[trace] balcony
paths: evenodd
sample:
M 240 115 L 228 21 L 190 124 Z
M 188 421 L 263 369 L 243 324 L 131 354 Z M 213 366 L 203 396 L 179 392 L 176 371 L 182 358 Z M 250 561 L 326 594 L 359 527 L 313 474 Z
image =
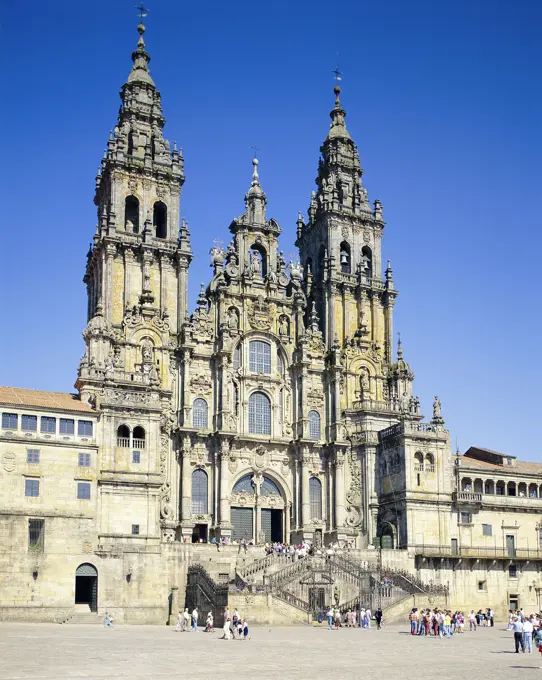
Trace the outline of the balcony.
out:
M 145 439 L 141 439 L 135 438 L 133 440 L 133 444 L 132 448 L 137 449 L 145 449 Z
M 475 559 L 496 559 L 519 560 L 538 560 L 542 561 L 542 550 L 532 549 L 514 548 L 490 546 L 455 546 L 447 545 L 443 546 L 435 545 L 416 545 L 409 548 L 409 550 L 413 550 L 416 556 L 429 557 L 437 557 L 458 559 L 462 558 Z
M 482 506 L 482 494 L 470 491 L 455 491 L 452 495 L 453 501 L 458 505 L 469 505 Z
M 121 448 L 129 448 L 130 446 L 130 439 L 128 438 L 117 438 L 117 446 Z

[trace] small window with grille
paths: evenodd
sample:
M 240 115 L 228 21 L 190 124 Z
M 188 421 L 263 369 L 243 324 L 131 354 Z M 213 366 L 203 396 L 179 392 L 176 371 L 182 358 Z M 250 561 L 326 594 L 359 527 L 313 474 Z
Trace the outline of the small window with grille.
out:
M 39 497 L 39 479 L 27 478 L 25 481 L 25 497 Z
M 254 372 L 267 374 L 271 374 L 271 347 L 269 343 L 263 341 L 255 340 L 250 342 L 249 347 L 249 371 Z
M 66 435 L 74 435 L 75 423 L 73 419 L 69 419 L 61 418 L 59 422 L 59 433 Z
M 140 531 L 140 525 L 138 524 L 132 524 L 132 535 L 139 535 Z
M 37 449 L 27 449 L 27 462 L 30 463 L 34 463 L 36 464 L 40 462 L 40 451 Z
M 92 436 L 93 432 L 93 425 L 92 421 L 78 420 L 78 436 Z
M 42 552 L 44 548 L 44 525 L 45 521 L 42 519 L 29 519 L 28 524 L 28 546 L 30 551 L 37 552 Z
M 90 467 L 90 454 L 88 453 L 79 453 L 79 466 L 82 467 Z
M 90 497 L 91 490 L 91 486 L 89 482 L 77 482 L 77 498 L 81 500 L 89 500 L 91 496 Z
M 141 455 L 140 451 L 133 451 L 132 454 L 132 462 L 138 464 L 141 462 Z
M 42 416 L 41 418 L 40 429 L 42 433 L 49 433 L 54 434 L 56 429 L 56 419 L 53 417 Z

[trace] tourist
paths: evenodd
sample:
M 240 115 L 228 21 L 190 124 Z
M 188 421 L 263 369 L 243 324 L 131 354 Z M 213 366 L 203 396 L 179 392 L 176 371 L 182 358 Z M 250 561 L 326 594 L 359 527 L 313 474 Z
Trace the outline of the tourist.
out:
M 223 630 L 223 636 L 219 639 L 225 639 L 230 640 L 231 638 L 231 631 L 230 627 L 231 625 L 231 621 L 230 619 L 225 617 L 224 621 Z
M 532 645 L 533 633 L 534 627 L 530 619 L 526 617 L 523 623 L 523 640 L 524 648 L 527 653 L 532 653 Z
M 176 629 L 175 627 L 176 632 L 182 631 L 184 619 L 183 613 L 179 610 L 177 620 Z
M 183 623 L 182 632 L 187 631 L 190 629 L 190 625 L 191 617 L 188 608 L 185 608 L 183 616 Z
M 515 646 L 515 653 L 519 653 L 520 646 L 522 651 L 524 654 L 525 649 L 523 637 L 524 629 L 524 625 L 520 620 L 518 616 L 514 616 L 513 621 L 513 627 Z
M 514 612 L 511 610 L 509 610 L 507 631 L 508 630 L 513 630 L 513 624 Z
M 450 612 L 449 610 L 445 612 L 444 619 L 444 630 L 447 638 L 449 639 L 453 635 L 452 626 L 452 621 L 451 610 Z
M 198 614 L 197 607 L 195 607 L 192 613 L 192 628 L 194 632 L 198 632 Z
M 366 622 L 366 626 L 367 628 L 371 628 L 371 623 L 372 613 L 370 609 L 371 608 L 367 608 L 365 614 Z
M 535 636 L 535 640 L 534 641 L 540 653 L 542 654 L 542 627 L 541 629 L 540 627 Z
M 328 629 L 331 630 L 332 630 L 333 618 L 333 610 L 331 607 L 327 610 L 326 615 L 326 616 L 328 624 Z
M 365 627 L 365 623 L 366 613 L 365 608 L 362 607 L 360 610 L 360 627 Z
M 341 617 L 340 612 L 338 608 L 334 608 L 334 614 L 335 628 L 338 629 L 341 627 Z
M 413 608 L 410 613 L 409 615 L 409 619 L 411 626 L 411 635 L 417 635 L 418 617 L 417 609 Z M 360 619 L 361 617 L 361 611 L 360 613 Z
M 353 610 L 352 613 L 352 626 L 355 628 L 357 625 L 357 614 L 356 610 Z
M 243 622 L 243 639 L 245 640 L 250 639 L 249 636 L 249 632 L 248 623 L 245 619 Z
M 349 608 L 346 614 L 346 627 L 350 628 L 351 626 L 352 628 L 352 613 L 350 609 Z
M 107 612 L 105 613 L 104 626 L 105 627 L 113 627 L 113 619 L 111 615 Z
M 209 612 L 207 616 L 205 629 L 204 632 L 212 632 L 213 630 L 213 617 L 212 612 Z
M 468 616 L 469 620 L 469 630 L 472 631 L 476 631 L 477 630 L 476 617 L 474 613 L 474 610 L 471 610 Z
M 379 606 L 375 612 L 375 618 L 377 626 L 377 630 L 381 629 L 383 617 L 383 613 L 380 607 Z

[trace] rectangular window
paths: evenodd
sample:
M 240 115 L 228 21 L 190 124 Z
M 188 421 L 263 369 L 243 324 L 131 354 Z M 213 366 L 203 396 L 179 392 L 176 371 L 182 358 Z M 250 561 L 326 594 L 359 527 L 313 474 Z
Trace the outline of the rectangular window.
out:
M 25 481 L 25 497 L 39 497 L 39 479 L 26 478 Z
M 483 530 L 483 535 L 486 536 L 492 536 L 492 525 L 487 524 L 483 524 L 482 526 Z
M 250 342 L 249 347 L 249 371 L 254 372 L 267 374 L 271 374 L 271 347 L 269 343 L 263 341 L 255 340 Z
M 88 453 L 79 453 L 79 466 L 82 467 L 90 467 L 90 454 Z
M 2 429 L 17 429 L 18 423 L 18 418 L 17 414 L 9 413 L 2 413 Z
M 486 581 L 479 581 L 478 584 L 478 590 L 481 591 L 485 591 L 487 590 Z
M 460 522 L 463 524 L 470 524 L 471 522 L 471 514 L 468 512 L 461 512 L 460 515 Z
M 67 419 L 61 418 L 59 422 L 59 433 L 66 435 L 74 435 L 74 419 Z
M 78 436 L 92 436 L 93 432 L 93 425 L 92 421 L 88 421 L 78 420 Z
M 517 578 L 517 566 L 515 565 L 510 565 L 508 569 L 510 578 Z
M 139 525 L 137 524 L 133 524 L 132 527 L 132 535 L 139 535 Z
M 44 519 L 29 519 L 28 524 L 28 546 L 30 551 L 37 552 L 42 552 L 44 548 Z
M 40 461 L 40 451 L 37 449 L 27 449 L 27 462 L 30 463 L 39 463 Z
M 37 431 L 37 416 L 33 415 L 24 415 L 24 413 L 21 417 L 21 426 L 24 431 L 35 432 Z
M 54 434 L 56 430 L 56 418 L 52 417 L 41 416 L 40 431 L 43 433 L 50 433 Z
M 135 463 L 139 464 L 140 462 L 140 451 L 133 451 L 132 456 L 132 462 Z
M 90 489 L 91 485 L 87 482 L 77 482 L 77 499 L 88 500 L 90 499 Z

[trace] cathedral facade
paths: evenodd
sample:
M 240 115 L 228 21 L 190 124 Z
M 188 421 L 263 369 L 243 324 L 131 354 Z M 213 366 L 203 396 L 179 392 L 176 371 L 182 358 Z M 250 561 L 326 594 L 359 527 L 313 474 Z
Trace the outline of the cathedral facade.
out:
M 237 554 L 206 552 L 215 543 L 308 542 L 317 549 L 331 546 L 360 556 L 377 554 L 434 582 L 453 584 L 462 603 L 476 592 L 476 579 L 455 575 L 457 558 L 471 560 L 477 570 L 501 559 L 499 577 L 477 579 L 499 592 L 502 578 L 526 538 L 538 555 L 540 534 L 536 520 L 541 470 L 522 471 L 502 461 L 513 459 L 473 448 L 468 458 L 452 455 L 437 396 L 429 423 L 424 421 L 400 341 L 394 348 L 393 315 L 397 293 L 390 263 L 383 264 L 382 241 L 385 225 L 381 201 L 369 202 L 357 148 L 347 129 L 338 86 L 306 218 L 297 216 L 298 259 L 287 263 L 279 245 L 280 225 L 267 214 L 267 198 L 260 182 L 258 159 L 254 160 L 243 213 L 229 224 L 231 239 L 225 249 L 218 241 L 211 249 L 213 277 L 201 290 L 194 311 L 188 308 L 188 278 L 192 254 L 188 224 L 180 218 L 180 197 L 185 177 L 182 151 L 165 139 L 161 97 L 153 81 L 141 25 L 132 70 L 121 90 L 121 107 L 96 179 L 97 228 L 87 258 L 88 324 L 83 334 L 87 348 L 78 368 L 77 396 L 1 388 L 2 427 L 1 530 L 7 551 L 1 559 L 0 611 L 4 617 L 62 618 L 79 601 L 100 612 L 106 608 L 131 621 L 162 621 L 172 592 L 180 599 L 188 564 L 204 554 L 211 572 L 225 582 L 235 577 Z M 499 505 L 486 476 L 515 473 L 514 489 L 523 483 L 532 503 L 522 530 L 517 523 L 519 492 Z M 485 511 L 490 518 L 498 510 L 502 531 L 491 546 L 472 517 Z M 468 557 L 465 548 L 479 544 L 487 550 Z M 461 475 L 470 464 L 477 474 Z

